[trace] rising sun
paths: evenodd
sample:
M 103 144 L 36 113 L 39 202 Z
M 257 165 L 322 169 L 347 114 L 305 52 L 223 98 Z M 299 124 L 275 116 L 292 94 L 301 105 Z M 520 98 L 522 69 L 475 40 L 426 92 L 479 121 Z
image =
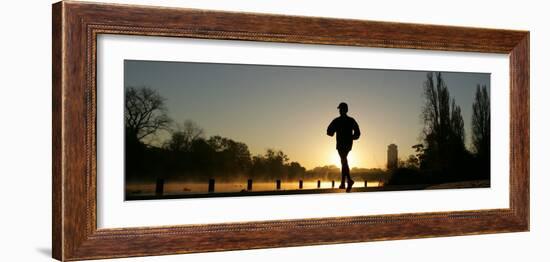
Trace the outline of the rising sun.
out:
M 341 167 L 341 163 L 339 155 L 337 151 L 335 149 L 330 155 L 330 164 L 339 167 Z M 348 160 L 348 164 L 350 168 L 357 167 L 356 157 L 354 156 L 353 151 L 349 153 L 347 158 Z

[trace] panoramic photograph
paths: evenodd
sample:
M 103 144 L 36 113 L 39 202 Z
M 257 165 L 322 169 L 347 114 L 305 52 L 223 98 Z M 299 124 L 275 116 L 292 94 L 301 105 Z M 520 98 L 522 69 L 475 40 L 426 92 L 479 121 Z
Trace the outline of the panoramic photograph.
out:
M 490 188 L 490 74 L 473 72 L 449 72 L 238 64 L 125 60 L 124 66 L 125 200 L 135 200 L 249 196 L 418 190 Z

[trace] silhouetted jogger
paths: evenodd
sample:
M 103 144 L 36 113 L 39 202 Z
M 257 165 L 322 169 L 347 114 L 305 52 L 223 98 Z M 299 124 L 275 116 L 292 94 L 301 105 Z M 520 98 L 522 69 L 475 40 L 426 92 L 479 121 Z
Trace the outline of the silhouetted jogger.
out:
M 327 135 L 332 137 L 336 132 L 336 139 L 337 143 L 336 148 L 339 154 L 341 161 L 341 174 L 342 176 L 339 188 L 342 189 L 346 188 L 345 182 L 347 179 L 347 187 L 346 191 L 350 192 L 354 182 L 351 178 L 347 157 L 352 148 L 353 140 L 359 139 L 360 135 L 360 130 L 356 121 L 347 115 L 348 109 L 348 105 L 342 102 L 338 106 L 340 116 L 334 119 L 329 125 L 327 129 Z

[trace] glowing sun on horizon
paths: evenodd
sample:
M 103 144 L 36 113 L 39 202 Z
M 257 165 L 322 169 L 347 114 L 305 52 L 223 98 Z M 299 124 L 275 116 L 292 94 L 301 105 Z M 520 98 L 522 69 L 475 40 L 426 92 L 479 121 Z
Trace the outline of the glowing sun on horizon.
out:
M 337 151 L 335 149 L 330 155 L 330 165 L 334 165 L 338 167 L 341 167 L 341 164 L 339 155 Z M 355 155 L 354 156 L 353 151 L 351 151 L 348 155 L 347 160 L 348 158 L 348 164 L 350 168 L 357 167 L 357 163 Z

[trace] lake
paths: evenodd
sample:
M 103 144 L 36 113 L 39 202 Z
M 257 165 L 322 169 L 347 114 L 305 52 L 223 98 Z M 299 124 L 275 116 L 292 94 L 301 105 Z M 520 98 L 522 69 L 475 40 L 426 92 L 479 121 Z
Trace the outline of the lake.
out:
M 183 194 L 201 194 L 208 193 L 208 182 L 199 182 L 169 181 L 169 180 L 165 182 L 164 189 L 164 195 Z M 139 196 L 150 195 L 154 195 L 156 186 L 155 182 L 143 182 L 141 183 L 131 182 L 126 185 L 126 195 Z M 247 181 L 241 182 L 221 182 L 215 183 L 215 192 L 239 192 L 247 189 Z M 272 191 L 276 190 L 276 182 L 254 182 L 251 191 Z M 298 181 L 281 181 L 281 190 L 299 190 L 299 185 Z M 317 181 L 315 180 L 303 182 L 303 189 L 317 189 Z M 383 181 L 367 181 L 367 187 L 378 187 L 383 186 Z M 328 189 L 332 188 L 332 181 L 322 181 L 321 182 L 320 188 L 324 189 Z M 352 188 L 360 188 L 365 186 L 364 181 L 356 181 Z M 339 187 L 339 181 L 335 181 L 335 187 Z

